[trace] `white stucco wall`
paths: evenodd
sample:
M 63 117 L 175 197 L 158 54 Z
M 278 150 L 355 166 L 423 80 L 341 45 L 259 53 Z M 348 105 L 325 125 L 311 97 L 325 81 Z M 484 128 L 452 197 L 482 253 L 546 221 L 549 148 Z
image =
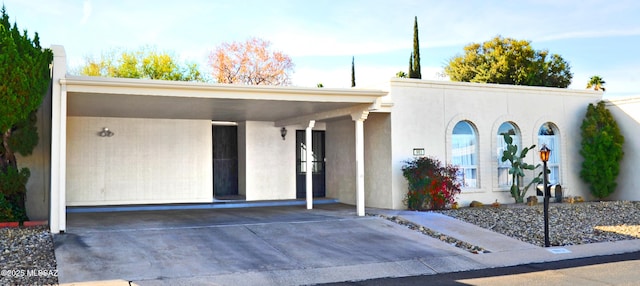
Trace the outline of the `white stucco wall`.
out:
M 479 84 L 403 79 L 392 79 L 389 96 L 393 103 L 391 118 L 392 142 L 392 183 L 393 208 L 404 208 L 402 201 L 407 188 L 406 181 L 402 175 L 401 169 L 404 161 L 413 158 L 413 148 L 424 148 L 427 156 L 433 156 L 445 162 L 451 162 L 451 133 L 456 123 L 462 120 L 467 120 L 475 126 L 478 138 L 478 188 L 464 189 L 458 200 L 463 206 L 473 200 L 490 203 L 496 200 L 502 203 L 514 203 L 508 191 L 497 186 L 497 175 L 496 136 L 498 127 L 505 121 L 513 122 L 520 130 L 523 146 L 537 144 L 537 133 L 541 125 L 546 122 L 552 122 L 558 127 L 560 135 L 560 180 L 566 194 L 587 196 L 588 192 L 579 178 L 578 173 L 582 159 L 579 154 L 580 125 L 588 104 L 601 99 L 601 93 L 592 91 L 488 84 Z M 529 152 L 527 163 L 539 163 L 537 148 L 535 152 Z M 535 193 L 530 189 L 527 196 Z
M 356 201 L 356 174 L 355 151 L 355 122 L 349 117 L 340 118 L 326 122 L 326 196 L 337 199 L 342 203 L 355 205 Z M 365 171 L 367 164 L 365 159 Z
M 625 153 L 620 164 L 620 172 L 617 180 L 618 184 L 616 189 L 609 199 L 639 201 L 640 199 L 640 177 L 637 172 L 637 163 L 640 162 L 640 138 L 636 135 L 640 129 L 640 97 L 634 97 L 632 98 L 627 98 L 611 100 L 607 103 L 607 107 L 612 114 L 625 138 L 623 149 Z
M 88 205 L 202 202 L 211 202 L 213 198 L 212 183 L 212 137 L 210 120 L 185 120 L 89 117 L 67 117 L 67 176 L 66 201 L 68 206 Z M 116 134 L 111 137 L 101 137 L 96 134 L 106 126 Z
M 393 208 L 394 204 L 394 198 L 389 190 L 392 190 L 391 179 L 392 170 L 391 149 L 391 115 L 388 113 L 383 113 L 371 112 L 364 123 L 365 175 L 365 204 L 367 207 L 384 208 Z
M 263 200 L 296 199 L 295 154 L 295 130 L 300 127 L 287 126 L 288 133 L 284 141 L 280 134 L 280 127 L 275 127 L 273 122 L 253 121 L 239 122 L 239 167 L 240 193 L 245 194 L 248 201 Z

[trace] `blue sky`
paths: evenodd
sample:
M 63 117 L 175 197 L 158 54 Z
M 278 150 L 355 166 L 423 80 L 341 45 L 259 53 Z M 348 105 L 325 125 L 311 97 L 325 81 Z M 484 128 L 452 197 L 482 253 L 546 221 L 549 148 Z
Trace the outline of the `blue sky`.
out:
M 335 0 L 295 1 L 291 0 L 247 1 L 189 0 L 174 1 L 142 0 L 3 0 L 12 22 L 17 21 L 20 28 L 38 32 L 43 46 L 57 44 L 65 46 L 70 68 L 79 66 L 85 57 L 95 57 L 112 48 L 137 48 L 147 44 L 174 53 L 182 59 L 196 62 L 206 71 L 208 53 L 221 43 L 259 37 L 272 42 L 272 47 L 291 56 L 295 66 L 293 84 L 299 86 L 314 86 L 321 82 L 326 87 L 349 87 L 351 83 L 351 56 L 355 57 L 357 87 L 385 88 L 389 79 L 401 70 L 407 71 L 412 44 L 414 15 L 418 17 L 423 79 L 444 79 L 439 75 L 448 59 L 463 52 L 463 46 L 473 42 L 484 42 L 497 35 L 530 41 L 535 49 L 546 49 L 561 56 L 571 64 L 574 76 L 571 88 L 583 89 L 591 75 L 601 75 L 606 82 L 606 97 L 640 95 L 640 1 L 540 0 L 499 1 L 362 0 Z

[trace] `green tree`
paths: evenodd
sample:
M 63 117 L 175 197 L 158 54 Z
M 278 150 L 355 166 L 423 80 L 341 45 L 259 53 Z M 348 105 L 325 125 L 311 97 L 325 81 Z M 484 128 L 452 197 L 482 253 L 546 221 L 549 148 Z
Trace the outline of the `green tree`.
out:
M 455 56 L 449 60 L 448 65 L 443 68 L 452 81 L 491 83 L 536 86 L 558 87 L 565 88 L 569 86 L 573 75 L 570 70 L 570 65 L 560 56 L 556 54 L 549 55 L 547 50 L 536 51 L 531 46 L 529 41 L 519 40 L 498 36 L 481 44 L 473 43 L 464 47 L 464 55 Z
M 614 192 L 617 185 L 616 180 L 619 173 L 620 162 L 624 154 L 623 148 L 624 138 L 615 120 L 610 112 L 606 107 L 604 101 L 599 101 L 597 105 L 589 104 L 586 114 L 581 126 L 581 134 L 582 138 L 580 154 L 583 158 L 582 168 L 580 172 L 580 177 L 587 183 L 592 194 L 599 199 L 605 198 Z
M 154 47 L 145 46 L 134 51 L 130 51 L 122 49 L 113 49 L 102 53 L 100 59 L 86 58 L 85 63 L 80 69 L 80 75 L 108 77 L 127 78 L 157 79 L 162 80 L 187 81 L 204 81 L 204 80 L 196 64 L 182 64 L 170 53 L 157 51 Z
M 410 55 L 409 62 L 409 67 L 408 78 L 412 78 L 414 68 L 413 67 L 413 61 L 414 55 L 413 50 Z
M 418 30 L 417 15 L 414 20 L 414 26 L 413 47 L 413 51 L 411 54 L 409 64 L 409 69 L 408 78 L 414 78 L 421 79 L 420 53 L 419 46 Z
M 39 41 L 39 37 L 36 32 L 32 41 L 26 30 L 21 34 L 15 22 L 12 27 L 4 5 L 1 12 L 0 27 L 0 140 L 0 194 L 11 204 L 14 219 L 22 220 L 26 219 L 24 200 L 26 192 L 25 184 L 29 177 L 29 170 L 25 168 L 19 169 L 17 163 L 15 154 L 30 155 L 39 140 L 35 125 L 36 119 L 35 113 L 40 106 L 50 83 L 50 70 L 49 66 L 53 59 L 53 54 L 51 50 L 41 48 Z
M 586 88 L 588 89 L 592 88 L 597 91 L 598 90 L 602 90 L 604 93 L 605 89 L 604 85 L 606 82 L 600 76 L 596 75 L 594 76 L 592 76 L 587 84 Z
M 353 58 L 352 56 L 352 60 L 351 77 L 351 87 L 355 87 L 356 86 L 355 75 L 354 56 Z
M 400 71 L 398 72 L 394 75 L 398 78 L 407 78 L 407 74 L 403 71 Z

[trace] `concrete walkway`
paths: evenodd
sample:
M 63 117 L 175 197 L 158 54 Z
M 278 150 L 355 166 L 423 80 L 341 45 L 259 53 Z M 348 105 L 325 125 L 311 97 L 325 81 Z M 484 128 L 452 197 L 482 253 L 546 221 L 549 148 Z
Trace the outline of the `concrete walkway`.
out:
M 634 240 L 547 249 L 531 245 L 439 214 L 416 212 L 367 209 L 368 213 L 396 215 L 414 223 L 488 249 L 491 253 L 473 254 L 400 225 L 378 217 L 357 217 L 353 206 L 331 204 L 316 206 L 314 210 L 307 210 L 299 206 L 229 209 L 179 210 L 69 214 L 67 233 L 54 236 L 60 283 L 98 281 L 115 283 L 132 281 L 138 285 L 295 285 L 436 274 L 516 265 L 636 251 L 640 249 L 640 240 Z
M 595 256 L 616 254 L 640 251 L 640 240 L 629 240 L 614 242 L 597 243 L 546 248 L 533 245 L 450 217 L 436 213 L 425 212 L 382 210 L 370 210 L 370 213 L 375 213 L 388 215 L 395 215 L 414 223 L 458 239 L 484 248 L 492 252 L 490 253 L 468 255 L 469 259 L 482 264 L 484 268 L 492 268 L 563 260 Z

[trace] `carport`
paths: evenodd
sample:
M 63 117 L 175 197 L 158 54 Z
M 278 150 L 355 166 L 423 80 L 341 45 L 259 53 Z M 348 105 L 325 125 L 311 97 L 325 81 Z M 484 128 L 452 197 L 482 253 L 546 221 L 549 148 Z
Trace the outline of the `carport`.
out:
M 113 186 L 119 187 L 125 195 L 132 195 L 131 199 L 124 198 L 119 202 L 137 204 L 135 194 L 123 187 L 123 182 L 109 182 L 109 178 L 95 171 L 84 177 L 66 173 L 70 170 L 82 169 L 84 165 L 76 167 L 76 161 L 68 162 L 72 152 L 81 153 L 76 147 L 91 144 L 91 148 L 100 149 L 102 144 L 118 145 L 103 140 L 102 130 L 90 129 L 83 125 L 73 125 L 73 118 L 99 118 L 120 119 L 125 118 L 144 121 L 141 125 L 147 124 L 145 120 L 154 120 L 152 126 L 161 132 L 164 138 L 170 138 L 171 128 L 159 126 L 163 122 L 213 121 L 218 122 L 268 122 L 276 130 L 290 125 L 303 126 L 305 133 L 307 150 L 312 150 L 312 132 L 317 122 L 334 118 L 351 118 L 355 127 L 355 145 L 356 203 L 357 215 L 364 216 L 364 123 L 370 111 L 381 108 L 381 99 L 388 92 L 377 90 L 248 86 L 165 81 L 71 76 L 66 74 L 66 61 L 63 46 L 52 46 L 54 53 L 52 96 L 51 159 L 51 198 L 50 221 L 51 233 L 57 233 L 66 231 L 66 210 L 69 200 L 69 180 L 91 180 L 98 178 Z M 312 177 L 313 163 L 312 152 L 306 152 L 306 204 L 308 209 L 313 208 L 312 187 L 313 181 Z M 85 165 L 106 164 L 105 160 L 122 154 L 111 153 L 96 159 L 89 148 L 84 154 L 72 154 L 82 157 Z M 161 202 L 172 203 L 206 202 L 209 198 L 200 194 L 187 194 L 177 202 L 170 197 Z M 136 189 L 153 189 L 154 193 L 148 196 L 162 196 L 162 185 L 154 187 L 152 180 L 138 180 Z M 178 186 L 191 186 L 196 182 L 194 189 L 206 189 L 210 183 L 204 178 L 188 178 Z M 138 134 L 140 129 L 133 129 L 130 133 L 114 130 L 118 140 L 132 140 L 126 136 L 150 137 L 156 134 Z M 126 149 L 127 156 L 131 155 L 131 160 L 153 160 L 154 157 L 135 157 L 136 151 L 144 154 L 145 150 Z M 166 174 L 149 174 L 153 171 L 141 170 L 143 178 L 166 178 Z M 86 141 L 76 139 L 71 134 L 79 133 L 81 128 Z M 202 168 L 212 168 L 203 160 Z M 251 161 L 245 158 L 239 160 L 240 164 Z M 122 173 L 131 173 L 124 165 Z M 137 177 L 133 173 L 130 180 L 135 181 Z M 180 158 L 186 163 L 189 158 Z M 96 188 L 104 192 L 105 187 Z M 164 144 L 161 139 L 156 144 Z M 175 125 L 173 130 L 182 126 Z M 198 146 L 207 146 L 206 142 Z

